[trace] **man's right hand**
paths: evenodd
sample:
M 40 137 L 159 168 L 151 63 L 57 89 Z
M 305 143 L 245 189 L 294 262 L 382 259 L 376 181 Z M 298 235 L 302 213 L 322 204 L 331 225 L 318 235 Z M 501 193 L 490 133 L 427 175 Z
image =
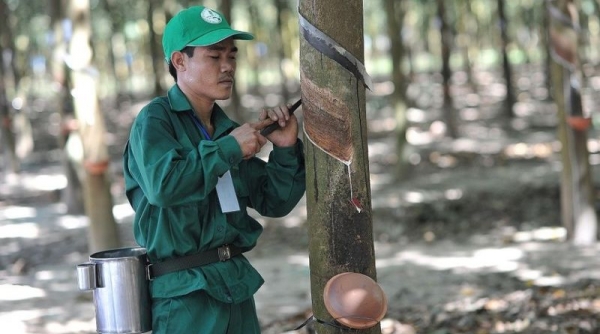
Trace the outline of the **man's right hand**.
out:
M 263 146 L 267 143 L 267 139 L 261 135 L 260 136 L 259 130 L 265 127 L 266 125 L 271 123 L 271 121 L 267 119 L 256 123 L 246 123 L 235 129 L 229 134 L 234 137 L 240 146 L 244 160 L 250 159 L 258 153 L 259 153 Z

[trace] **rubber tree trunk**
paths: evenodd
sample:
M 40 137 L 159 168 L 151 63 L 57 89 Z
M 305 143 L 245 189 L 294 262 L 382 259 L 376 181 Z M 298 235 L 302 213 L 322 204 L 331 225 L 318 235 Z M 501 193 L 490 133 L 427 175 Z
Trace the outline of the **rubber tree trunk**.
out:
M 2 135 L 0 142 L 4 152 L 5 170 L 15 173 L 19 172 L 20 166 L 19 158 L 16 153 L 16 140 L 13 125 L 13 116 L 11 113 L 11 105 L 9 101 L 8 86 L 8 76 L 4 67 L 3 52 L 0 52 L 0 131 Z M 8 50 L 14 53 L 14 48 L 10 49 L 12 40 L 14 39 L 9 24 L 9 20 L 5 19 L 0 23 L 0 50 Z M 0 1 L 0 15 L 5 18 L 10 17 L 9 9 L 4 1 Z
M 548 14 L 546 8 L 543 16 L 542 14 L 542 29 L 543 29 L 540 33 L 541 38 L 541 42 L 544 48 L 545 57 L 544 62 L 545 80 L 545 84 L 549 92 L 553 91 L 552 90 L 552 80 L 551 73 L 552 61 L 550 41 L 550 19 Z M 552 99 L 552 95 L 550 92 L 547 99 L 550 100 Z
M 457 41 L 461 50 L 463 61 L 463 69 L 467 75 L 467 79 L 470 89 L 477 92 L 477 88 L 474 82 L 473 75 L 473 58 L 474 60 L 472 49 L 474 49 L 474 40 L 476 35 L 475 31 L 476 29 L 474 16 L 471 7 L 471 0 L 467 0 L 458 6 L 458 13 L 457 26 L 458 34 L 462 35 L 461 42 Z
M 443 79 L 443 112 L 447 128 L 448 137 L 457 138 L 459 134 L 453 100 L 450 90 L 451 90 L 451 81 L 452 73 L 450 65 L 451 47 L 453 38 L 453 34 L 450 27 L 447 22 L 446 17 L 446 1 L 442 0 L 437 0 L 438 18 L 440 25 L 442 68 L 441 72 Z
M 513 108 L 516 100 L 514 94 L 512 82 L 512 71 L 508 55 L 508 43 L 509 43 L 507 30 L 508 28 L 508 23 L 505 12 L 505 4 L 504 0 L 497 0 L 497 5 L 502 46 L 501 50 L 503 62 L 503 69 L 506 91 L 506 97 L 504 103 L 507 117 L 510 119 L 514 117 Z
M 281 80 L 280 84 L 281 86 L 281 93 L 283 97 L 283 101 L 286 103 L 290 103 L 290 93 L 287 87 L 287 82 L 288 80 L 284 68 L 283 63 L 286 58 L 285 49 L 285 42 L 283 34 L 284 30 L 284 25 L 283 16 L 287 8 L 287 1 L 283 0 L 274 0 L 274 4 L 276 9 L 276 25 L 277 31 L 274 37 L 278 39 L 279 43 L 277 43 L 276 51 L 278 55 L 279 61 L 279 73 Z
M 73 29 L 68 51 L 71 57 L 70 70 L 73 87 L 73 103 L 83 150 L 82 165 L 82 179 L 85 210 L 90 222 L 88 233 L 88 245 L 90 252 L 94 252 L 118 247 L 119 243 L 118 231 L 112 211 L 113 205 L 112 195 L 110 191 L 109 168 L 109 159 L 108 150 L 105 143 L 105 128 L 103 115 L 99 107 L 99 102 L 97 94 L 96 81 L 98 76 L 97 71 L 92 63 L 93 55 L 90 42 L 91 33 L 89 0 L 70 0 L 68 7 L 68 16 L 72 21 Z
M 242 109 L 241 100 L 239 91 L 240 87 L 234 83 L 230 100 L 230 105 L 227 109 L 231 111 L 237 121 L 241 122 L 247 118 L 245 114 Z M 232 0 L 222 0 L 219 6 L 219 9 L 229 23 L 231 24 L 233 23 L 232 14 L 232 9 L 233 5 Z
M 5 71 L 5 75 L 12 75 L 12 83 L 14 91 L 18 91 L 23 73 L 23 67 L 19 68 L 18 63 L 22 61 L 22 57 L 17 54 L 17 49 L 15 43 L 16 38 L 14 35 L 14 30 L 16 30 L 15 20 L 14 21 L 15 14 L 10 12 L 10 9 L 7 5 L 7 1 L 3 1 L 0 5 L 0 14 L 4 18 L 0 24 L 0 44 L 3 49 L 3 64 L 8 67 Z M 26 21 L 26 18 L 22 19 Z M 15 29 L 12 29 L 14 25 Z M 4 63 L 8 61 L 8 64 Z
M 76 166 L 77 162 L 70 158 L 67 148 L 67 143 L 70 137 L 77 130 L 74 122 L 73 107 L 70 93 L 71 89 L 70 77 L 67 73 L 67 67 L 63 59 L 66 53 L 67 46 L 65 26 L 62 24 L 66 18 L 65 4 L 65 0 L 51 0 L 48 7 L 54 38 L 52 64 L 52 76 L 55 84 L 58 88 L 57 92 L 54 96 L 55 100 L 55 105 L 61 120 L 61 130 L 57 136 L 58 147 L 62 149 L 61 161 L 64 174 L 67 180 L 67 184 L 65 188 L 61 193 L 61 199 L 67 208 L 67 213 L 72 214 L 84 214 L 84 205 L 82 185 L 77 173 Z
M 162 57 L 163 53 L 161 45 L 161 41 L 162 35 L 157 34 L 154 28 L 156 15 L 155 12 L 161 8 L 157 0 L 149 0 L 147 3 L 147 17 L 150 28 L 149 31 L 149 47 L 152 60 L 152 68 L 154 75 L 154 91 L 153 95 L 156 96 L 164 95 L 167 91 L 162 86 L 162 80 L 165 73 L 165 67 L 166 67 L 164 58 Z
M 365 84 L 363 80 L 325 54 L 330 47 L 319 49 L 307 40 L 303 24 L 309 23 L 315 30 L 327 36 L 362 63 L 364 58 L 363 19 L 363 0 L 344 0 L 316 1 L 300 0 L 299 8 L 301 30 L 300 47 L 300 74 L 303 106 L 307 177 L 307 205 L 309 228 L 309 248 L 313 315 L 319 320 L 333 322 L 332 318 L 324 304 L 323 295 L 324 288 L 329 279 L 342 272 L 360 272 L 376 280 L 376 273 L 373 240 L 371 201 L 367 146 Z M 319 323 L 315 323 L 319 334 L 344 333 L 348 331 Z M 368 329 L 355 331 L 363 333 L 381 333 L 379 324 Z M 314 43 L 314 34 L 310 37 Z
M 261 83 L 259 74 L 262 66 L 261 53 L 264 51 L 258 51 L 255 45 L 251 45 L 248 42 L 248 51 L 246 55 L 248 60 L 249 67 L 248 69 L 250 72 L 248 78 L 249 83 L 247 90 L 251 90 L 257 93 L 261 92 Z M 269 36 L 270 32 L 265 32 L 261 20 L 261 5 L 251 1 L 247 3 L 249 19 L 250 29 L 253 33 L 257 41 L 262 41 L 272 37 Z
M 568 238 L 576 245 L 590 245 L 595 243 L 597 239 L 597 218 L 594 206 L 593 186 L 587 144 L 587 131 L 591 123 L 590 113 L 584 112 L 581 97 L 581 76 L 580 63 L 578 59 L 578 39 L 579 23 L 577 17 L 578 11 L 574 2 L 570 0 L 547 1 L 548 14 L 550 18 L 549 33 L 550 38 L 551 70 L 553 97 L 558 109 L 558 132 L 561 143 L 562 168 L 561 181 L 561 211 L 563 223 L 567 230 Z
M 408 107 L 407 98 L 408 81 L 404 72 L 403 65 L 407 52 L 402 37 L 402 28 L 404 24 L 404 20 L 407 10 L 407 1 L 385 0 L 385 8 L 387 23 L 387 30 L 391 43 L 392 73 L 392 81 L 394 85 L 394 91 L 390 96 L 391 104 L 395 111 L 396 127 L 396 153 L 398 156 L 397 173 L 398 179 L 406 179 L 410 165 L 407 158 L 406 149 L 408 145 L 406 134 L 408 123 L 406 115 Z
M 114 46 L 114 36 L 123 30 L 120 28 L 122 25 L 122 20 L 115 18 L 119 14 L 115 14 L 115 1 L 106 0 L 101 2 L 101 4 L 104 10 L 111 19 L 110 26 L 111 36 L 108 42 L 109 48 L 106 53 L 107 57 L 108 57 L 107 62 L 108 66 L 107 73 L 114 81 L 114 90 L 118 96 L 121 92 L 121 82 L 117 79 L 119 75 L 117 72 L 116 67 L 118 61 L 115 56 Z M 114 106 L 118 108 L 118 104 Z M 117 104 L 119 100 L 117 97 Z

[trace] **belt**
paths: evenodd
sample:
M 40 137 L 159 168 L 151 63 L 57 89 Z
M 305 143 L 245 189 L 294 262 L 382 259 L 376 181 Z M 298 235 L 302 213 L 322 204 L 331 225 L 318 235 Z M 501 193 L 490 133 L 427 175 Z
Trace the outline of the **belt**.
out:
M 233 257 L 242 254 L 243 252 L 239 247 L 231 245 L 224 245 L 220 247 L 203 252 L 181 257 L 166 260 L 162 262 L 155 263 L 151 263 L 146 266 L 146 275 L 148 280 L 152 280 L 157 277 L 163 275 L 177 271 L 201 266 L 212 263 L 226 261 Z

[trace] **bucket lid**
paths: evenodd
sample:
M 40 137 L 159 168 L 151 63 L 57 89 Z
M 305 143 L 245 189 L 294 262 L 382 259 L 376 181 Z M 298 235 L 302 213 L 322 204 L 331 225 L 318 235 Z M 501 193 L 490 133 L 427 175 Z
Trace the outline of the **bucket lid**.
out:
M 374 326 L 382 320 L 387 311 L 387 299 L 381 287 L 371 278 L 363 274 L 350 272 L 345 272 L 332 277 L 327 283 L 324 290 L 324 300 L 325 306 L 330 315 L 338 322 L 343 325 L 353 329 L 366 329 Z

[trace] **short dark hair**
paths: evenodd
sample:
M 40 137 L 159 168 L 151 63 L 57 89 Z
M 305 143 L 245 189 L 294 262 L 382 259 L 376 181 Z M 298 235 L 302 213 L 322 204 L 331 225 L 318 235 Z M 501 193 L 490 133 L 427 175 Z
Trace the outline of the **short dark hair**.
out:
M 189 58 L 193 57 L 195 47 L 193 46 L 186 46 L 179 52 L 181 52 L 185 53 Z M 177 72 L 174 67 L 171 61 L 169 61 L 169 66 L 168 64 L 169 72 L 176 82 L 177 80 Z

